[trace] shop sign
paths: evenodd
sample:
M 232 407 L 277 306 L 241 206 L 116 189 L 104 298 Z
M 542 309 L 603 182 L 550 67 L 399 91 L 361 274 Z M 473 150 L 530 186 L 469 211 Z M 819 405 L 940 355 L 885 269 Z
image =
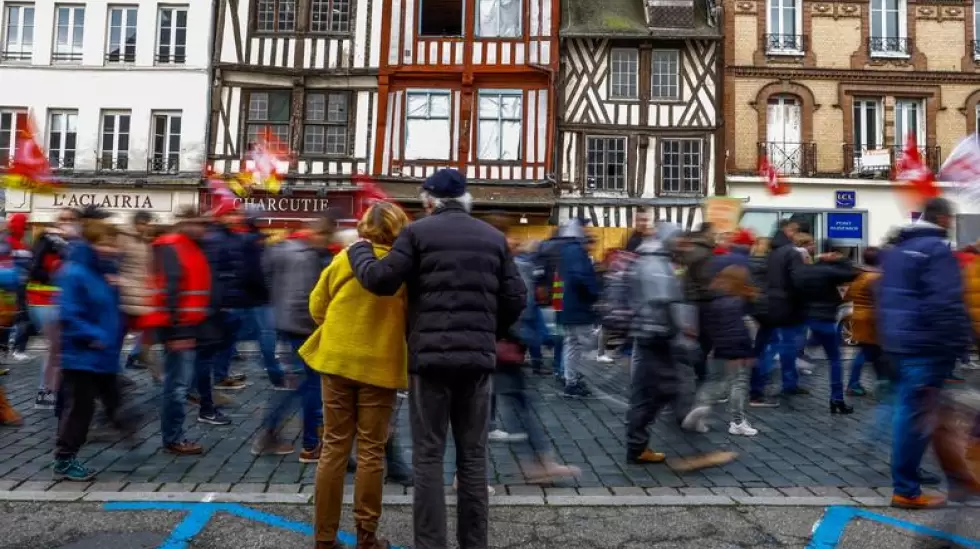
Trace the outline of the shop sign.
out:
M 738 198 L 716 197 L 710 197 L 705 200 L 705 221 L 710 222 L 713 226 L 718 234 L 736 231 L 741 217 L 742 200 Z
M 837 190 L 836 193 L 835 202 L 837 208 L 854 208 L 856 205 L 856 191 L 852 190 Z
M 33 194 L 32 210 L 46 210 L 66 208 L 83 208 L 87 206 L 93 206 L 109 210 L 147 211 L 170 212 L 172 208 L 172 202 L 173 196 L 171 192 L 155 191 L 132 192 L 118 191 L 98 191 L 81 189 L 53 194 Z
M 295 192 L 290 196 L 256 192 L 247 197 L 235 199 L 240 206 L 258 209 L 260 219 L 307 219 L 317 217 L 332 209 L 337 212 L 342 219 L 353 219 L 355 207 L 355 196 L 353 192 L 329 192 L 327 196 L 319 196 L 315 193 L 307 193 Z M 201 211 L 205 212 L 211 209 L 212 195 L 206 191 L 202 191 L 201 200 Z
M 863 240 L 863 214 L 859 213 L 827 213 L 827 239 L 834 239 Z

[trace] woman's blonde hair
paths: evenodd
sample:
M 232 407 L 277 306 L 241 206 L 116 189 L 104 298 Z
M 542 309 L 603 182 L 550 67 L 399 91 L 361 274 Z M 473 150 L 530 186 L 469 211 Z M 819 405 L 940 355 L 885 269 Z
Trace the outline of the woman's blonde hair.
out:
M 726 295 L 741 297 L 752 301 L 757 295 L 757 290 L 751 281 L 750 272 L 746 267 L 739 265 L 730 265 L 716 275 L 711 284 L 711 288 Z
M 409 218 L 401 208 L 388 202 L 376 202 L 363 215 L 357 226 L 357 231 L 359 236 L 368 240 L 375 244 L 390 246 L 394 243 L 395 239 L 400 232 L 409 222 Z
M 751 249 L 750 255 L 754 257 L 759 257 L 766 256 L 770 252 L 771 244 L 771 239 L 764 237 L 759 237 L 756 241 Z

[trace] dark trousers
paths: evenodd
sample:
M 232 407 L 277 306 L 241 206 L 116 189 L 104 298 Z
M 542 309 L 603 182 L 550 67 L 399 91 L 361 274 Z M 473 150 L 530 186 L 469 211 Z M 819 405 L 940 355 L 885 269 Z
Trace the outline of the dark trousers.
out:
M 414 545 L 415 549 L 443 549 L 447 547 L 446 507 L 443 474 L 443 460 L 446 445 L 447 429 L 451 426 L 455 443 L 458 486 L 457 523 L 457 538 L 460 549 L 486 549 L 488 540 L 487 443 L 491 394 L 491 373 L 475 373 L 438 372 L 439 373 L 411 375 L 409 396 L 415 478 L 413 499 Z
M 676 380 L 673 387 L 665 379 L 664 373 L 674 370 L 673 357 L 670 342 L 666 340 L 655 340 L 635 343 L 631 360 L 631 382 L 629 404 L 626 416 L 627 420 L 627 458 L 636 458 L 648 447 L 650 437 L 648 429 L 663 408 L 676 399 Z
M 708 335 L 705 323 L 706 318 L 709 313 L 708 308 L 708 303 L 697 302 L 699 326 L 698 337 L 698 342 L 701 349 L 701 353 L 700 357 L 694 366 L 694 368 L 698 384 L 704 381 L 707 375 L 707 364 L 708 358 L 713 348 L 713 345 Z
M 74 457 L 86 440 L 95 409 L 95 402 L 97 398 L 101 401 L 111 422 L 118 423 L 117 413 L 121 404 L 121 398 L 116 374 L 105 374 L 79 370 L 62 370 L 61 393 L 64 401 L 58 426 L 56 445 L 56 459 L 68 459 Z
M 210 415 L 216 412 L 213 397 L 213 374 L 216 362 L 223 351 L 222 345 L 199 345 L 196 351 L 194 366 L 194 386 L 200 401 L 199 413 L 201 416 Z

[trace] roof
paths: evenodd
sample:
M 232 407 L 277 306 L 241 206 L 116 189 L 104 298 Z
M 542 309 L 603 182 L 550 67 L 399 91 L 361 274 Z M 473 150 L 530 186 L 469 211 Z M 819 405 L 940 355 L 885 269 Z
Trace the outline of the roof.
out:
M 560 33 L 564 38 L 674 38 L 678 39 L 721 38 L 720 30 L 708 24 L 708 4 L 715 4 L 710 0 L 693 0 L 693 9 L 675 6 L 672 1 L 663 7 L 652 5 L 648 7 L 643 0 L 563 0 L 563 23 Z M 687 23 L 678 23 L 686 19 L 693 19 Z M 687 18 L 680 13 L 687 11 Z

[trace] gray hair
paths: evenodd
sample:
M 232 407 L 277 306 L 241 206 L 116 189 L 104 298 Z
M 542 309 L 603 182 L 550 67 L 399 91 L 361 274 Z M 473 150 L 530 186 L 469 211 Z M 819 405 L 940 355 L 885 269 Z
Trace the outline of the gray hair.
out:
M 422 191 L 420 197 L 424 207 L 430 208 L 434 210 L 452 203 L 458 203 L 467 212 L 471 212 L 473 204 L 473 196 L 468 192 L 456 198 L 441 198 L 435 197 L 426 191 Z

